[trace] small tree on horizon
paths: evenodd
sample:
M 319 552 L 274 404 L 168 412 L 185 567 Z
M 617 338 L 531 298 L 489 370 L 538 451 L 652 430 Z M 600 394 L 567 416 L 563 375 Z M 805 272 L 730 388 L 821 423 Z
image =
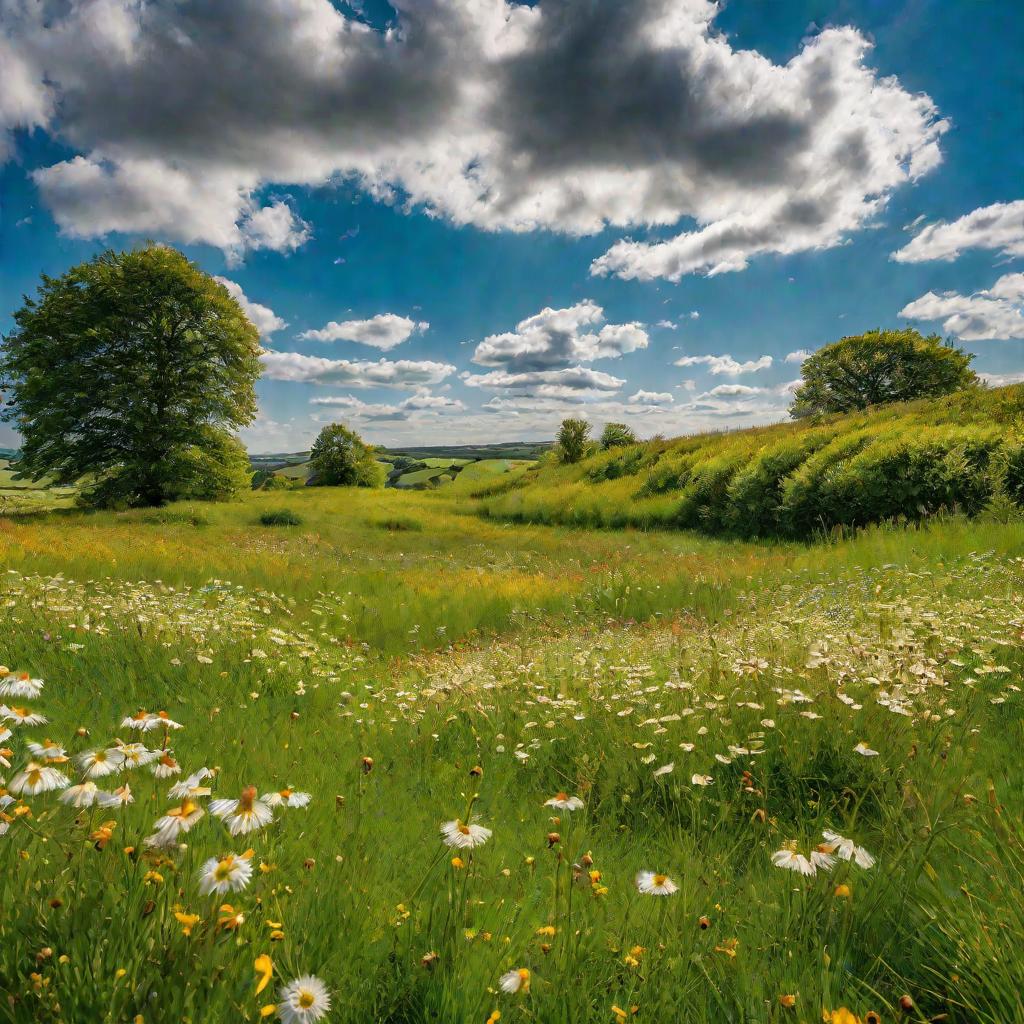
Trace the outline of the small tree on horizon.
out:
M 557 439 L 557 447 L 560 461 L 567 464 L 577 463 L 585 457 L 590 447 L 589 435 L 591 427 L 587 421 L 581 418 L 571 417 L 562 420 Z
M 23 439 L 18 470 L 36 480 L 48 475 L 60 486 L 86 480 L 81 501 L 98 506 L 158 505 L 177 498 L 225 498 L 247 486 L 251 475 L 248 457 L 233 431 L 253 420 L 256 410 L 254 383 L 260 372 L 258 334 L 237 303 L 221 285 L 174 249 L 152 244 L 126 252 L 107 251 L 53 279 L 44 274 L 35 299 L 26 297 L 0 353 L 0 382 L 8 394 L 1 418 L 15 424 Z
M 828 413 L 845 413 L 873 406 L 928 397 L 936 397 L 977 385 L 980 381 L 970 366 L 973 355 L 945 342 L 937 335 L 923 336 L 914 329 L 868 331 L 861 335 L 845 337 L 816 351 L 804 361 L 801 368 L 802 382 L 795 392 L 790 414 L 795 418 Z
M 604 428 L 599 441 L 601 448 L 605 450 L 637 444 L 637 438 L 635 433 L 627 424 L 615 422 L 609 422 Z
M 385 471 L 374 457 L 372 448 L 364 443 L 359 434 L 339 422 L 326 426 L 321 430 L 311 449 L 310 460 L 312 471 L 311 483 L 315 486 L 346 486 L 379 487 L 384 484 Z

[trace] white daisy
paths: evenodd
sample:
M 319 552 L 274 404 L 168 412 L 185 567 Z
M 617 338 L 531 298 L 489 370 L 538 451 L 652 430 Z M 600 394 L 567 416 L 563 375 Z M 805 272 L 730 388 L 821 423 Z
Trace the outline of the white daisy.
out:
M 503 974 L 499 980 L 499 986 L 503 992 L 513 994 L 521 991 L 525 993 L 529 991 L 530 981 L 530 971 L 525 968 L 521 968 L 511 970 Z
M 804 855 L 797 852 L 794 843 L 790 843 L 782 849 L 772 854 L 771 859 L 774 865 L 781 868 L 794 871 L 807 876 L 812 876 L 816 874 L 817 869 L 814 863 Z
M 19 697 L 25 699 L 33 699 L 39 696 L 44 684 L 43 680 L 31 678 L 28 673 L 10 674 L 0 683 L 0 696 L 6 696 Z
M 301 808 L 307 806 L 311 800 L 311 794 L 286 788 L 280 791 L 265 795 L 260 799 L 270 807 L 277 807 L 281 806 L 293 808 Z
M 34 726 L 46 724 L 49 720 L 44 716 L 30 711 L 26 708 L 10 706 L 3 703 L 0 707 L 0 717 L 11 722 L 15 726 Z
M 182 798 L 188 796 L 208 796 L 211 792 L 210 788 L 200 784 L 205 780 L 212 778 L 214 773 L 209 768 L 203 767 L 186 778 L 173 785 L 169 791 L 169 797 L 174 798 Z
M 220 859 L 215 857 L 208 859 L 204 864 L 200 872 L 199 887 L 201 895 L 217 894 L 223 895 L 230 891 L 239 891 L 245 888 L 250 882 L 253 872 L 251 860 L 252 851 L 239 855 L 230 854 Z
M 637 874 L 635 881 L 638 891 L 644 894 L 658 896 L 666 896 L 677 892 L 678 886 L 666 874 L 644 871 Z
M 258 799 L 256 786 L 245 787 L 239 799 L 220 799 L 210 802 L 210 812 L 224 821 L 231 835 L 243 835 L 261 828 L 273 821 L 273 812 L 267 804 Z
M 583 799 L 575 796 L 570 796 L 564 792 L 559 792 L 554 797 L 549 799 L 544 802 L 544 806 L 550 807 L 565 811 L 573 811 L 581 809 L 584 805 Z
M 853 748 L 855 752 L 863 756 L 868 757 L 878 756 L 879 752 L 870 748 L 866 742 L 861 741 Z
M 70 786 L 60 795 L 61 802 L 80 808 L 88 807 L 97 802 L 98 796 L 98 790 L 96 784 L 91 781 L 86 781 L 80 784 Z
M 460 849 L 472 849 L 485 843 L 492 836 L 492 830 L 474 822 L 466 823 L 458 819 L 442 823 L 440 830 L 444 843 L 451 848 Z
M 5 726 L 0 725 L 0 742 L 3 742 L 10 738 L 13 735 L 10 729 Z
M 25 769 L 14 776 L 8 784 L 8 788 L 12 793 L 33 796 L 45 792 L 65 788 L 70 785 L 70 781 L 58 769 L 35 762 L 31 762 L 26 765 Z
M 314 976 L 306 975 L 296 979 L 279 990 L 278 1015 L 283 1024 L 312 1024 L 325 1016 L 330 1009 L 331 1001 L 330 994 L 322 982 Z
M 810 857 L 810 861 L 816 870 L 830 870 L 836 862 L 833 847 L 826 843 L 818 845 L 811 853 Z
M 85 751 L 77 755 L 75 760 L 87 778 L 93 779 L 107 776 L 120 770 L 124 764 L 124 756 L 117 748 Z
M 691 777 L 691 784 L 706 787 L 712 785 L 714 781 L 713 776 L 695 773 Z
M 824 830 L 822 834 L 827 843 L 833 848 L 832 852 L 837 856 L 847 861 L 854 860 L 860 868 L 869 869 L 875 864 L 875 858 L 864 848 L 856 845 L 852 840 L 846 838 L 831 830 Z
M 141 710 L 134 715 L 125 717 L 121 722 L 121 727 L 136 730 L 142 732 L 146 732 L 154 729 L 158 727 L 159 723 L 156 716 L 144 710 Z
M 97 805 L 104 808 L 123 806 L 134 802 L 134 798 L 131 792 L 130 785 L 126 783 L 112 792 L 106 792 L 100 791 L 97 795 Z
M 66 750 L 59 744 L 49 739 L 45 739 L 42 744 L 34 741 L 27 741 L 26 746 L 29 751 L 34 757 L 49 761 L 66 761 L 67 757 Z
M 108 752 L 112 753 L 116 752 L 121 754 L 125 769 L 131 769 L 146 765 L 159 758 L 162 753 L 158 750 L 150 750 L 143 744 L 135 742 L 131 743 L 124 743 L 118 740 L 115 747 L 111 748 Z
M 196 822 L 202 818 L 205 813 L 202 807 L 186 797 L 181 804 L 168 810 L 165 815 L 158 819 L 155 824 L 156 837 L 162 837 L 152 845 L 167 845 L 172 841 L 176 841 L 180 834 L 188 832 Z
M 181 773 L 182 769 L 170 751 L 165 751 L 155 763 L 151 764 L 150 769 L 153 775 L 159 779 L 165 779 Z

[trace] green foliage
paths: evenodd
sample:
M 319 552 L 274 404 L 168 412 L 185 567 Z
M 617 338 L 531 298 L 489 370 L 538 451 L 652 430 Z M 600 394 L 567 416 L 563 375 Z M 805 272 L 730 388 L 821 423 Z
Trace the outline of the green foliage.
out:
M 590 425 L 585 419 L 571 417 L 563 420 L 558 433 L 557 442 L 557 448 L 561 462 L 567 464 L 574 464 L 580 462 L 588 453 L 589 443 Z
M 17 424 L 24 440 L 19 468 L 35 480 L 50 474 L 58 485 L 89 479 L 82 501 L 94 505 L 158 505 L 175 497 L 220 498 L 236 493 L 249 482 L 248 465 L 242 473 L 231 431 L 251 421 L 256 412 L 254 383 L 259 374 L 258 334 L 228 291 L 174 249 L 150 245 L 127 252 L 106 252 L 56 278 L 44 276 L 36 298 L 27 300 L 14 315 L 15 329 L 5 340 L 0 375 L 10 397 L 2 417 Z
M 260 515 L 259 520 L 260 524 L 266 526 L 292 526 L 301 525 L 303 521 L 302 517 L 293 511 L 288 509 L 280 509 L 266 512 Z
M 285 476 L 274 474 L 270 474 L 264 481 L 260 489 L 269 491 L 286 490 L 290 488 L 292 482 Z
M 632 445 L 637 442 L 636 433 L 627 425 L 622 423 L 610 422 L 604 428 L 599 441 L 600 447 L 604 450 Z
M 313 444 L 310 455 L 310 463 L 312 471 L 311 482 L 317 486 L 341 486 L 382 487 L 385 479 L 385 468 L 377 462 L 372 449 L 365 444 L 357 433 L 344 425 L 337 422 L 324 427 Z
M 945 343 L 936 335 L 924 337 L 914 329 L 868 331 L 861 335 L 849 336 L 818 350 L 804 361 L 801 368 L 803 384 L 796 390 L 790 412 L 795 418 L 832 413 L 844 413 L 879 405 L 949 394 L 979 384 L 978 376 L 969 368 L 973 355 Z

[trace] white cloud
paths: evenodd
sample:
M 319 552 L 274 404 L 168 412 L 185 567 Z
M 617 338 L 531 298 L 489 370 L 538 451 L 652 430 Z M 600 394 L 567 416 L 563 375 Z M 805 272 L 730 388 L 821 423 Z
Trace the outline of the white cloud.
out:
M 672 330 L 677 329 L 677 324 L 670 320 L 665 319 L 655 322 L 655 327 Z
M 214 169 L 197 175 L 152 159 L 127 159 L 114 163 L 79 156 L 30 173 L 63 234 L 78 238 L 98 237 L 112 231 L 128 233 L 154 233 L 188 243 L 206 243 L 223 249 L 231 265 L 238 262 L 247 251 L 262 249 L 291 252 L 309 238 L 309 226 L 296 216 L 282 199 L 261 208 L 252 197 L 256 179 Z
M 583 300 L 572 307 L 560 309 L 546 308 L 518 323 L 515 331 L 489 336 L 477 346 L 472 358 L 478 365 L 527 372 L 564 368 L 601 359 L 615 358 L 648 346 L 648 334 L 639 323 L 605 324 L 598 330 L 583 330 L 603 323 L 604 309 L 591 300 Z
M 700 312 L 696 310 L 691 310 L 689 314 L 688 313 L 689 318 L 695 320 L 700 318 Z
M 83 0 L 61 5 L 5 0 L 2 29 L 6 95 L 0 101 L 0 128 L 42 126 L 81 157 L 36 172 L 43 198 L 67 234 L 92 237 L 120 230 L 218 246 L 237 256 L 256 247 L 290 251 L 309 231 L 280 200 L 261 207 L 255 197 L 266 187 L 313 185 L 340 178 L 355 180 L 374 198 L 488 230 L 551 230 L 576 234 L 670 226 L 692 217 L 699 227 L 664 242 L 623 241 L 594 263 L 594 272 L 644 278 L 741 269 L 756 253 L 789 253 L 834 245 L 877 216 L 894 190 L 937 166 L 943 123 L 930 100 L 867 66 L 870 44 L 855 28 L 834 28 L 808 38 L 791 61 L 779 65 L 751 50 L 735 49 L 713 24 L 720 5 L 706 0 L 618 0 L 530 5 L 497 0 L 396 0 L 397 25 L 380 34 L 327 0 L 234 0 L 230 3 L 144 4 L 134 0 Z
M 739 384 L 722 384 L 716 386 L 698 398 L 723 398 L 746 397 L 767 393 L 767 389 Z
M 278 199 L 267 206 L 253 210 L 240 225 L 243 238 L 243 249 L 254 250 L 264 249 L 279 252 L 292 252 L 306 243 L 311 235 L 311 226 L 297 216 L 285 201 Z
M 812 353 L 805 349 L 800 349 L 788 353 L 784 358 L 784 362 L 788 364 L 800 364 L 806 360 Z
M 514 372 L 506 370 L 497 370 L 484 374 L 463 373 L 462 378 L 464 385 L 492 391 L 501 394 L 531 397 L 562 398 L 581 400 L 585 398 L 619 390 L 626 381 L 606 373 L 581 366 L 552 370 Z
M 912 320 L 929 321 L 942 320 L 944 331 L 964 341 L 1024 339 L 1024 272 L 1001 276 L 990 289 L 964 295 L 951 291 L 940 293 L 929 292 L 905 306 L 898 315 Z
M 305 339 L 326 342 L 343 340 L 361 343 L 387 351 L 406 341 L 415 332 L 423 332 L 429 328 L 429 323 L 423 321 L 417 322 L 407 317 L 391 313 L 374 315 L 371 319 L 352 320 L 341 322 L 331 321 L 324 328 L 305 331 L 298 337 Z
M 288 325 L 283 319 L 275 314 L 273 310 L 266 306 L 255 302 L 248 298 L 239 284 L 222 276 L 215 276 L 214 280 L 220 283 L 238 303 L 249 320 L 255 326 L 261 337 L 266 338 L 274 332 L 284 328 Z
M 451 364 L 430 361 L 391 360 L 367 361 L 336 360 L 265 349 L 261 356 L 266 379 L 330 385 L 343 384 L 355 387 L 417 387 L 439 383 L 456 371 Z
M 352 395 L 319 397 L 311 399 L 310 404 L 319 407 L 343 410 L 353 418 L 369 422 L 402 421 L 431 419 L 441 414 L 463 411 L 466 406 L 460 401 L 443 396 L 432 395 L 428 392 L 419 392 L 397 403 L 368 403 Z
M 628 398 L 628 402 L 632 405 L 649 406 L 658 406 L 669 405 L 673 403 L 674 399 L 671 393 L 665 392 L 653 392 L 640 389 Z
M 932 260 L 953 260 L 969 249 L 995 250 L 1008 257 L 1024 256 L 1024 199 L 1011 202 L 994 204 L 976 209 L 952 222 L 940 222 L 927 226 L 905 246 L 890 255 L 894 261 L 906 263 L 917 263 Z
M 992 387 L 1001 387 L 1020 383 L 1024 382 L 1024 372 L 1008 373 L 1004 374 L 986 373 L 982 372 L 977 375 L 987 384 Z
M 710 355 L 692 356 L 685 356 L 675 361 L 674 366 L 685 367 L 703 365 L 707 366 L 709 373 L 713 375 L 723 375 L 734 376 L 747 373 L 757 372 L 770 368 L 773 364 L 773 358 L 768 355 L 763 355 L 755 360 L 740 362 L 734 359 L 731 355 L 726 354 L 719 356 Z

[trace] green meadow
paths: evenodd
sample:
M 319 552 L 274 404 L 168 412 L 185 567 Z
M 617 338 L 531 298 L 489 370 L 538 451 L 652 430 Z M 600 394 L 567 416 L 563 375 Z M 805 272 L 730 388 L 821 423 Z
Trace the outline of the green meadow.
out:
M 251 494 L 242 502 L 114 513 L 55 512 L 0 521 L 5 666 L 45 682 L 35 699 L 2 698 L 48 718 L 43 725 L 8 724 L 9 790 L 37 743 L 72 786 L 84 783 L 83 753 L 139 743 L 162 758 L 94 780 L 107 793 L 129 784 L 133 802 L 111 808 L 60 802 L 61 791 L 9 794 L 0 844 L 0 1019 L 21 1022 L 258 1020 L 273 1012 L 277 982 L 311 972 L 328 986 L 332 1021 L 442 1022 L 795 1021 L 899 1020 L 1004 1023 L 1021 1018 L 1024 859 L 1021 676 L 1024 665 L 1024 524 L 1012 515 L 938 516 L 916 526 L 883 525 L 812 544 L 721 539 L 683 531 L 590 530 L 483 518 L 469 482 L 430 492 L 328 488 Z M 275 807 L 269 824 L 233 836 L 209 799 L 239 800 L 250 785 L 263 797 L 289 788 L 312 796 L 307 807 Z M 146 846 L 158 819 L 187 802 L 167 790 L 202 767 L 210 770 L 196 820 L 169 845 Z M 243 888 L 202 895 L 205 863 L 243 855 L 252 875 Z M 491 833 L 472 849 L 445 846 L 439 828 L 450 821 L 477 822 Z M 138 712 L 165 713 L 184 728 L 132 729 Z M 260 526 L 264 513 L 288 510 L 299 524 Z M 826 830 L 850 841 L 850 861 L 822 838 Z M 545 804 L 558 796 L 579 798 L 578 810 Z

